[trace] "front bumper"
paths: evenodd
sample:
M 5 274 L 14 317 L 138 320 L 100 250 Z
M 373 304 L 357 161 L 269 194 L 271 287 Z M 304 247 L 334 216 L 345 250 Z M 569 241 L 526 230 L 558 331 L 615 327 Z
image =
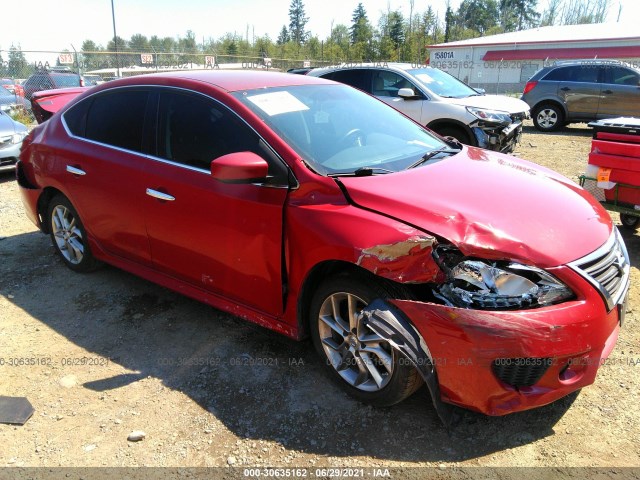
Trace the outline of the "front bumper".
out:
M 425 341 L 437 373 L 442 401 L 490 415 L 503 415 L 548 404 L 594 382 L 598 369 L 606 361 L 616 342 L 620 326 L 620 312 L 624 307 L 617 307 L 608 312 L 603 300 L 596 290 L 589 287 L 580 275 L 568 267 L 560 267 L 555 271 L 575 292 L 586 292 L 573 301 L 538 309 L 515 311 L 480 311 L 405 300 L 390 301 L 408 317 Z M 533 382 L 527 382 L 527 375 L 535 377 Z M 518 379 L 513 386 L 508 379 Z
M 0 172 L 7 170 L 13 170 L 18 159 L 22 142 L 15 144 L 6 143 L 0 145 Z
M 522 121 L 517 121 L 505 126 L 496 126 L 478 125 L 471 127 L 479 147 L 504 153 L 508 153 L 512 152 L 520 141 L 522 133 Z

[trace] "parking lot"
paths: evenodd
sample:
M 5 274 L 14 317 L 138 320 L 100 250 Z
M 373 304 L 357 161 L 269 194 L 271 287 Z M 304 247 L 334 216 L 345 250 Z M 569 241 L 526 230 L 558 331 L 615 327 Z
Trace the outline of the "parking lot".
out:
M 594 385 L 547 407 L 504 417 L 490 417 L 468 412 L 450 433 L 440 423 L 425 388 L 400 405 L 385 410 L 366 407 L 349 398 L 326 377 L 309 341 L 296 343 L 109 266 L 89 275 L 74 274 L 55 256 L 48 237 L 38 233 L 25 216 L 12 173 L 0 175 L 0 396 L 27 396 L 36 412 L 24 426 L 0 425 L 0 466 L 210 466 L 389 467 L 434 466 L 440 468 L 487 466 L 640 466 L 640 407 L 637 400 L 640 381 L 640 271 L 640 235 L 623 231 L 632 262 L 632 283 L 626 323 L 611 358 L 602 367 Z M 584 124 L 574 125 L 558 133 L 538 134 L 529 122 L 515 155 L 557 171 L 574 180 L 585 170 L 592 132 Z M 133 430 L 146 432 L 143 441 L 131 442 L 126 439 Z

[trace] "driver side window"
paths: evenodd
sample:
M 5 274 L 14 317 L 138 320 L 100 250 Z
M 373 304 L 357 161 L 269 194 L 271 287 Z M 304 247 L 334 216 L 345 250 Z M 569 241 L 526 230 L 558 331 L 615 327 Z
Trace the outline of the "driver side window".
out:
M 224 107 L 202 96 L 179 92 L 163 92 L 160 97 L 160 103 L 158 123 L 158 153 L 160 157 L 174 162 L 208 171 L 212 160 L 226 154 L 243 151 L 251 151 L 258 153 L 259 137 Z

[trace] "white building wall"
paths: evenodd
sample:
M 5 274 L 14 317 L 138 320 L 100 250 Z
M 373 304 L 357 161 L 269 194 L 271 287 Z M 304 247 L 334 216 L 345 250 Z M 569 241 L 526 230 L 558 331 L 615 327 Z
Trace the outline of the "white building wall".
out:
M 544 66 L 555 63 L 554 50 L 569 48 L 618 47 L 623 46 L 639 46 L 636 41 L 626 40 L 612 41 L 568 42 L 558 43 L 541 43 L 521 45 L 487 45 L 456 47 L 431 47 L 430 52 L 430 66 L 442 69 L 450 74 L 476 88 L 483 88 L 489 93 L 516 93 L 521 92 L 527 80 L 538 70 Z M 488 61 L 482 59 L 488 51 L 509 50 L 511 46 L 513 50 L 545 50 L 545 58 L 518 60 Z M 614 58 L 626 61 L 635 66 L 640 68 L 640 57 L 634 58 Z

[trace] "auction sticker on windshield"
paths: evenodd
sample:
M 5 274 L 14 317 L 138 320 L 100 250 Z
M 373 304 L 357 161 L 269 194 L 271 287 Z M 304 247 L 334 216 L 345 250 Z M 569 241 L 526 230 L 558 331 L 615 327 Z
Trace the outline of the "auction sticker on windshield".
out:
M 309 108 L 288 92 L 284 91 L 276 92 L 254 95 L 246 98 L 262 110 L 269 116 L 273 116 L 284 113 L 288 113 L 308 110 Z

